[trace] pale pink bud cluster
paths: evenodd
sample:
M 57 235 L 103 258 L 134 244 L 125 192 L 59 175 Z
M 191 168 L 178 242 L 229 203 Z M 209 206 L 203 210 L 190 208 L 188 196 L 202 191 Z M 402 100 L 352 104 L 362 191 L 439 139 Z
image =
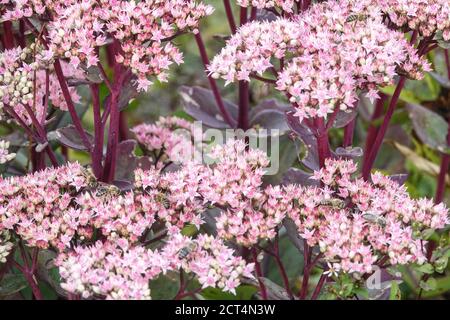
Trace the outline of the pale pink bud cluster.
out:
M 431 69 L 425 59 L 419 58 L 416 51 L 407 41 L 402 33 L 390 29 L 384 24 L 382 12 L 378 7 L 357 4 L 353 1 L 331 1 L 312 5 L 308 11 L 291 19 L 281 19 L 271 22 L 253 22 L 243 26 L 227 43 L 226 47 L 214 59 L 209 67 L 210 72 L 214 78 L 223 78 L 228 83 L 235 81 L 249 81 L 253 74 L 262 75 L 274 67 L 272 58 L 284 59 L 285 67 L 279 72 L 275 74 L 277 78 L 277 89 L 286 93 L 290 100 L 297 108 L 296 115 L 301 119 L 315 117 L 325 117 L 338 109 L 346 110 L 354 107 L 358 90 L 368 91 L 368 96 L 373 99 L 377 97 L 377 87 L 391 84 L 397 74 L 405 74 L 414 79 L 420 79 L 423 72 Z
M 196 150 L 193 140 L 195 139 L 197 131 L 194 124 L 180 118 L 174 117 L 161 117 L 155 124 L 141 124 L 135 127 L 131 130 L 135 135 L 137 140 L 146 152 L 153 156 L 154 160 L 158 160 L 157 165 L 164 165 L 170 162 L 179 163 L 191 160 L 195 157 Z M 203 136 L 201 128 L 197 136 L 201 139 Z
M 0 53 L 0 112 L 4 105 L 10 106 L 14 111 L 26 124 L 31 125 L 32 121 L 29 111 L 33 112 L 37 119 L 45 119 L 49 103 L 56 108 L 67 110 L 67 105 L 65 100 L 59 83 L 55 74 L 49 70 L 44 70 L 44 67 L 35 61 L 35 56 L 38 52 L 42 52 L 41 47 L 31 43 L 30 47 L 22 48 L 18 47 L 14 49 L 4 51 Z M 64 75 L 69 79 L 83 79 L 83 74 L 72 66 L 64 62 L 62 65 Z M 75 87 L 70 87 L 69 92 L 74 103 L 78 103 L 80 99 Z M 47 85 L 47 73 L 48 75 L 48 88 Z M 45 99 L 48 90 L 48 98 Z M 25 106 L 29 107 L 27 111 Z
M 172 235 L 162 248 L 153 251 L 142 246 L 133 246 L 124 239 L 118 239 L 113 242 L 107 241 L 103 243 L 99 241 L 92 246 L 78 247 L 68 253 L 60 254 L 56 262 L 60 269 L 60 273 L 63 280 L 61 286 L 69 292 L 80 295 L 84 298 L 90 298 L 94 297 L 119 300 L 128 299 L 151 299 L 149 281 L 169 271 L 179 271 L 181 267 L 184 272 L 195 274 L 203 288 L 210 287 L 215 287 L 234 293 L 241 282 L 241 277 L 253 278 L 253 264 L 248 264 L 241 258 L 233 255 L 234 251 L 226 246 L 218 239 L 205 235 L 200 235 L 195 239 L 189 238 L 177 233 Z
M 11 238 L 10 232 L 7 230 L 3 230 L 1 231 L 0 232 L 0 264 L 6 263 L 7 259 L 7 258 L 11 252 L 14 245 Z
M 293 0 L 237 0 L 237 4 L 240 6 L 245 7 L 251 7 L 249 6 L 255 7 L 259 9 L 266 9 L 276 7 L 278 7 L 289 13 L 293 12 L 294 4 L 295 6 L 295 1 Z
M 9 141 L 0 140 L 0 165 L 3 164 L 4 164 L 12 160 L 16 157 L 16 154 L 14 153 L 10 153 L 8 149 L 9 149 L 10 143 Z
M 19 105 L 25 104 L 32 105 L 33 99 L 33 84 L 34 72 L 37 68 L 37 63 L 33 61 L 32 56 L 34 48 L 34 45 L 23 49 L 19 47 L 12 49 L 0 52 L 0 112 L 5 104 L 14 108 Z
M 412 30 L 418 30 L 420 34 L 428 38 L 438 32 L 442 32 L 443 37 L 446 41 L 450 41 L 450 3 L 446 0 L 383 0 L 381 1 L 375 1 L 377 5 L 381 6 L 394 24 L 401 28 L 406 27 Z
M 314 173 L 314 178 L 320 181 L 322 187 L 296 188 L 289 187 L 289 192 L 297 205 L 288 214 L 297 226 L 300 234 L 312 246 L 318 245 L 326 260 L 342 272 L 363 274 L 372 272 L 374 264 L 380 260 L 383 256 L 387 256 L 390 264 L 399 264 L 422 263 L 426 261 L 424 247 L 426 242 L 422 233 L 427 229 L 441 229 L 449 223 L 448 210 L 443 204 L 435 205 L 429 200 L 415 200 L 410 197 L 404 187 L 379 173 L 372 175 L 372 183 L 351 176 L 358 170 L 352 161 L 328 159 L 324 168 Z
M 79 164 L 74 163 L 55 169 L 48 169 L 21 177 L 16 177 L 0 180 L 0 229 L 14 230 L 29 246 L 43 248 L 51 246 L 60 249 L 69 246 L 71 241 L 75 240 L 75 235 L 81 239 L 89 238 L 93 231 L 89 224 L 91 216 L 73 206 L 73 201 L 78 191 L 87 186 L 84 170 Z

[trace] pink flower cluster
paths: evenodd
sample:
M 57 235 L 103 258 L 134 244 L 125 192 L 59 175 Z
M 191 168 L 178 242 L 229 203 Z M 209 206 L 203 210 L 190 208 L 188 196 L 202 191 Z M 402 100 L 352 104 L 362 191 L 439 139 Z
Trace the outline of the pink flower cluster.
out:
M 449 223 L 448 210 L 443 204 L 435 205 L 427 199 L 415 200 L 410 198 L 404 187 L 379 173 L 372 175 L 372 183 L 352 177 L 358 167 L 351 161 L 328 159 L 324 168 L 314 173 L 314 178 L 321 182 L 322 188 L 302 188 L 288 187 L 288 192 L 297 205 L 287 214 L 297 225 L 300 235 L 312 246 L 318 245 L 326 261 L 331 262 L 335 270 L 350 273 L 369 273 L 373 271 L 373 265 L 386 255 L 390 264 L 424 263 L 426 260 L 424 252 L 425 241 L 421 233 L 427 229 L 441 229 Z
M 249 247 L 253 246 L 262 240 L 273 239 L 277 234 L 277 230 L 286 216 L 286 212 L 292 210 L 293 203 L 289 198 L 285 196 L 284 189 L 279 186 L 269 186 L 263 191 L 252 198 L 241 202 L 240 207 L 228 209 L 219 216 L 216 221 L 216 225 L 219 237 L 228 240 L 233 240 L 237 243 L 244 246 Z
M 118 239 L 113 242 L 97 242 L 92 246 L 78 247 L 68 253 L 63 253 L 58 256 L 56 263 L 59 267 L 61 276 L 63 280 L 61 286 L 69 292 L 81 295 L 84 299 L 93 297 L 111 299 L 150 299 L 149 280 L 157 278 L 160 274 L 164 274 L 169 271 L 177 271 L 181 268 L 186 272 L 195 274 L 203 288 L 210 287 L 215 287 L 234 293 L 236 288 L 240 283 L 240 277 L 253 278 L 253 264 L 248 264 L 241 258 L 233 255 L 234 251 L 224 245 L 221 241 L 210 236 L 202 235 L 195 239 L 189 238 L 178 233 L 172 235 L 163 247 L 154 251 L 141 246 L 133 246 L 124 239 Z
M 29 246 L 43 248 L 52 246 L 61 250 L 70 245 L 71 241 L 76 241 L 76 237 L 82 239 L 91 237 L 93 230 L 89 225 L 91 217 L 84 212 L 74 207 L 73 202 L 75 195 L 83 188 L 87 186 L 84 170 L 79 164 L 74 163 L 55 169 L 48 169 L 21 177 L 16 177 L 0 180 L 0 230 L 6 229 L 15 231 Z
M 198 26 L 199 20 L 213 12 L 213 8 L 193 0 L 147 0 L 143 1 L 103 0 L 61 1 L 37 1 L 15 2 L 11 9 L 4 15 L 3 19 L 16 19 L 23 16 L 28 17 L 33 14 L 44 15 L 45 8 L 50 12 L 52 19 L 48 24 L 48 34 L 46 38 L 49 44 L 49 55 L 57 58 L 68 59 L 75 68 L 82 64 L 88 67 L 97 65 L 99 58 L 96 49 L 112 41 L 116 44 L 116 61 L 128 68 L 138 77 L 137 86 L 139 90 L 147 90 L 150 84 L 149 76 L 157 76 L 160 81 L 166 81 L 168 67 L 174 63 L 180 64 L 182 60 L 182 53 L 169 40 L 185 31 L 195 31 Z
M 377 5 L 381 6 L 384 12 L 386 12 L 392 22 L 400 28 L 406 27 L 412 30 L 418 30 L 423 36 L 428 37 L 432 36 L 437 32 L 442 32 L 444 40 L 449 41 L 450 39 L 450 3 L 446 0 L 382 0 L 380 1 L 375 1 Z
M 261 76 L 268 70 L 273 70 L 272 58 L 285 59 L 285 67 L 279 72 L 274 72 L 277 79 L 277 89 L 286 93 L 290 100 L 297 108 L 296 116 L 301 120 L 305 118 L 318 117 L 326 118 L 328 114 L 341 110 L 352 109 L 357 98 L 357 90 L 368 91 L 368 96 L 373 99 L 377 97 L 377 87 L 391 84 L 397 74 L 405 74 L 414 79 L 420 79 L 424 71 L 430 70 L 429 65 L 424 58 L 419 58 L 416 51 L 407 41 L 402 33 L 390 29 L 384 24 L 382 13 L 378 6 L 371 6 L 367 2 L 357 3 L 350 0 L 344 1 L 330 1 L 312 5 L 308 11 L 291 19 L 281 19 L 271 22 L 253 22 L 243 26 L 227 43 L 226 47 L 214 59 L 209 67 L 210 72 L 215 79 L 221 77 L 229 83 L 235 81 L 249 81 L 253 73 Z
M 197 151 L 193 142 L 198 136 L 200 141 L 204 134 L 200 131 L 196 130 L 195 125 L 183 119 L 175 117 L 161 117 L 155 124 L 141 124 L 135 127 L 131 130 L 135 135 L 137 140 L 146 152 L 152 154 L 154 159 L 160 167 L 170 162 L 179 163 L 195 159 Z
M 238 5 L 242 6 L 243 7 L 251 7 L 249 6 L 255 7 L 259 9 L 278 7 L 289 13 L 293 12 L 293 8 L 295 4 L 295 0 L 237 0 Z

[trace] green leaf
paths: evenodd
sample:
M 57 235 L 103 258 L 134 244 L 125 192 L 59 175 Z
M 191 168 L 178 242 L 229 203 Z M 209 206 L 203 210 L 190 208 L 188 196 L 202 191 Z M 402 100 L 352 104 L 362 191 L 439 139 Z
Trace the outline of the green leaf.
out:
M 399 285 L 397 281 L 392 281 L 391 284 L 389 300 L 401 300 L 401 291 L 399 287 Z
M 150 286 L 152 299 L 157 300 L 167 300 L 172 299 L 176 296 L 179 289 L 179 284 L 178 280 L 171 279 L 167 276 L 162 275 L 155 279 L 150 282 Z
M 24 278 L 22 274 L 6 274 L 0 283 L 0 297 L 3 297 L 15 294 L 24 289 L 28 286 L 26 279 Z
M 430 291 L 438 289 L 437 288 L 437 284 L 438 284 L 435 278 L 430 278 L 426 281 L 420 281 L 420 288 L 421 288 L 426 291 Z
M 421 101 L 415 96 L 414 92 L 406 89 L 403 89 L 399 99 L 407 103 L 415 104 L 419 104 Z M 395 91 L 396 86 L 389 86 L 387 87 L 381 88 L 380 91 L 388 95 L 392 96 Z
M 434 273 L 434 268 L 430 263 L 426 263 L 426 264 L 421 265 L 416 268 L 417 271 L 427 274 L 431 274 Z

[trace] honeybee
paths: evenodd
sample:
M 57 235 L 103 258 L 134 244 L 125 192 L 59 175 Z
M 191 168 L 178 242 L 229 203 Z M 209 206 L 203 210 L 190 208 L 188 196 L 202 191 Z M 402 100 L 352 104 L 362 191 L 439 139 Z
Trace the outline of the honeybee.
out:
M 86 183 L 89 188 L 96 188 L 98 183 L 97 179 L 96 178 L 93 173 L 91 168 L 88 168 L 84 167 L 82 171 L 82 174 L 85 179 Z
M 367 19 L 368 17 L 368 15 L 359 13 L 360 14 L 354 14 L 349 16 L 346 21 L 347 23 L 357 21 L 363 21 Z
M 184 259 L 192 252 L 197 248 L 197 244 L 195 242 L 191 242 L 186 246 L 179 250 L 178 255 L 179 259 Z
M 381 216 L 377 214 L 369 213 L 365 213 L 362 215 L 364 219 L 370 222 L 375 223 L 381 226 L 381 227 L 385 227 L 386 225 L 386 220 Z
M 156 196 L 155 198 L 156 202 L 160 203 L 165 207 L 163 208 L 168 209 L 170 208 L 170 204 L 165 194 L 161 192 L 159 192 Z
M 101 182 L 97 182 L 97 186 L 95 189 L 95 195 L 99 197 L 103 197 L 107 196 L 112 197 L 119 196 L 121 192 L 119 188 L 116 186 L 108 184 Z
M 319 204 L 323 206 L 327 206 L 339 209 L 343 209 L 346 207 L 346 203 L 343 200 L 335 198 L 329 198 L 331 199 L 323 200 L 319 203 Z

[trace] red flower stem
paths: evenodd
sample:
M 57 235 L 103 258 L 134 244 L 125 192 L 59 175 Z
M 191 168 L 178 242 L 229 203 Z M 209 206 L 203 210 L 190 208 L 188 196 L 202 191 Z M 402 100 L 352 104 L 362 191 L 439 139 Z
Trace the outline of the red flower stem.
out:
M 274 257 L 279 269 L 281 277 L 282 277 L 286 291 L 292 301 L 294 297 L 292 290 L 291 290 L 288 276 L 281 259 L 279 253 L 279 247 L 278 234 L 275 240 L 273 256 Z
M 115 81 L 112 89 L 110 103 L 109 102 L 110 119 L 106 157 L 104 166 L 103 181 L 110 183 L 114 180 L 117 160 L 117 151 L 119 140 L 120 118 L 119 101 L 120 91 L 122 88 L 124 82 L 128 77 L 129 73 L 123 69 L 121 64 L 114 64 L 114 75 Z
M 345 126 L 344 131 L 343 148 L 351 147 L 353 144 L 354 135 L 356 122 L 356 117 L 350 121 L 350 123 Z
M 238 124 L 238 128 L 246 131 L 249 127 L 249 107 L 250 89 L 249 82 L 245 81 L 239 81 L 239 105 Z M 246 7 L 241 7 L 240 12 L 240 24 L 241 26 L 247 23 L 248 15 L 248 11 Z
M 435 202 L 438 203 L 442 202 L 445 192 L 445 188 L 446 178 L 450 162 L 450 155 L 446 153 L 442 154 L 440 173 L 438 179 L 437 188 L 435 198 Z M 448 79 L 450 79 L 450 63 L 449 50 L 445 50 L 444 53 L 447 69 Z M 447 144 L 450 148 L 450 116 L 448 122 L 449 126 L 447 136 Z
M 304 251 L 303 249 L 304 266 L 302 284 L 302 286 L 299 293 L 299 298 L 303 300 L 305 299 L 308 292 L 309 280 L 310 276 L 310 272 L 312 268 L 313 264 L 311 264 L 311 252 L 306 240 L 304 240 Z
M 186 281 L 184 279 L 184 273 L 182 269 L 180 269 L 179 280 L 180 278 L 180 285 L 179 290 L 177 294 L 174 299 L 174 300 L 178 300 L 182 299 L 185 292 L 184 291 L 186 287 Z
M 369 155 L 363 167 L 362 174 L 364 179 L 368 180 L 377 155 L 380 149 L 389 125 L 400 97 L 401 92 L 405 85 L 406 81 L 406 77 L 402 76 L 399 81 L 392 97 L 386 114 L 384 118 L 383 123 L 380 128 L 378 132 L 377 136 L 374 142 Z
M 319 162 L 321 168 L 325 165 L 325 159 L 331 157 L 331 154 L 329 142 L 328 132 L 323 118 L 315 118 L 314 120 L 314 124 L 317 131 L 316 136 L 318 146 Z
M 267 295 L 267 291 L 265 286 L 262 280 L 261 281 L 261 277 L 263 277 L 262 270 L 260 264 L 258 260 L 258 253 L 256 249 L 257 248 L 253 248 L 252 247 L 251 252 L 255 266 L 255 270 L 258 282 L 259 283 L 261 296 L 263 300 L 267 300 L 268 296 Z
M 92 148 L 92 147 L 86 134 L 83 128 L 81 121 L 76 112 L 75 106 L 74 106 L 66 80 L 63 73 L 60 61 L 57 59 L 54 64 L 54 68 L 65 100 L 70 114 L 75 127 L 78 132 L 85 147 L 90 153 Z
M 225 107 L 224 103 L 218 88 L 216 81 L 209 75 L 206 76 L 208 80 L 215 99 L 218 107 L 225 121 L 233 128 L 235 121 L 231 117 L 228 111 Z M 195 35 L 196 42 L 198 46 L 201 58 L 203 63 L 206 71 L 207 66 L 210 64 L 205 45 L 201 36 L 200 31 Z
M 11 21 L 6 21 L 4 22 L 3 23 L 4 35 L 3 40 L 3 44 L 5 49 L 13 49 L 15 46 L 14 41 L 13 26 Z
M 258 7 L 253 7 L 251 8 L 250 21 L 252 21 L 256 20 L 257 16 L 258 9 L 256 8 Z
M 103 158 L 104 129 L 101 119 L 101 109 L 99 93 L 99 84 L 91 84 L 90 88 L 93 101 L 93 107 L 94 129 L 94 146 L 92 156 L 92 164 L 93 172 L 97 179 L 101 179 L 103 170 L 102 162 Z
M 102 62 L 98 62 L 97 65 L 97 66 L 99 69 L 105 84 L 110 92 L 112 92 L 112 86 L 111 82 L 110 82 L 105 70 L 104 69 L 102 64 L 100 63 Z
M 327 278 L 327 275 L 323 273 L 322 274 L 316 287 L 311 297 L 311 300 L 316 300 L 320 293 L 323 287 L 326 282 Z
M 237 29 L 236 24 L 233 13 L 232 8 L 230 2 L 230 0 L 223 0 L 226 14 L 228 22 L 230 26 L 231 32 L 233 34 L 235 34 Z
M 363 163 L 367 162 L 368 155 L 369 155 L 375 139 L 378 132 L 378 127 L 373 123 L 382 116 L 384 111 L 384 105 L 387 99 L 386 95 L 382 93 L 380 93 L 380 98 L 376 100 L 376 102 L 374 106 L 374 110 L 371 118 L 371 122 L 368 129 L 366 139 L 365 146 L 365 150 L 363 159 Z
M 243 130 L 247 130 L 249 127 L 249 82 L 245 81 L 240 81 L 239 84 L 239 105 L 238 124 L 238 128 L 242 129 Z

